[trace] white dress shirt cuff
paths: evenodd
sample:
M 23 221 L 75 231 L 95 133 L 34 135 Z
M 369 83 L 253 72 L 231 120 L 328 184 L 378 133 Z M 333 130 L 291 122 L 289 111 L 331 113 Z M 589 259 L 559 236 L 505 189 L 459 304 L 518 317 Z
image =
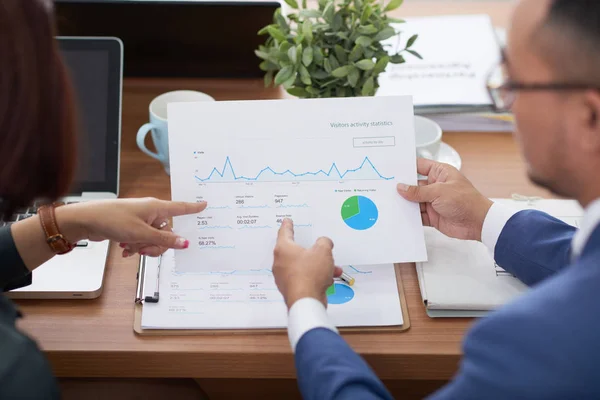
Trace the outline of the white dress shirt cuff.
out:
M 486 246 L 494 258 L 496 244 L 503 229 L 510 218 L 519 211 L 497 203 L 493 203 L 487 214 L 483 224 L 481 237 L 482 241 Z
M 313 329 L 318 328 L 326 328 L 338 333 L 337 329 L 330 321 L 325 306 L 319 301 L 313 298 L 306 297 L 296 301 L 289 310 L 288 317 L 288 335 L 291 346 L 294 353 L 298 343 L 304 334 Z

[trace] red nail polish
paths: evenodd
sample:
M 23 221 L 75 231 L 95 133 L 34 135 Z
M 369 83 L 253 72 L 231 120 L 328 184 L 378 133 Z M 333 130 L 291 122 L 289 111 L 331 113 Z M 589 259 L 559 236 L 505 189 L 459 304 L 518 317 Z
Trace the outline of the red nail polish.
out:
M 187 240 L 185 240 L 183 247 L 185 249 L 187 249 L 189 246 L 189 241 Z
M 143 256 L 147 254 L 146 253 L 145 251 L 140 251 L 139 254 Z
M 123 248 L 127 247 L 127 243 L 121 243 L 118 245 L 122 248 Z

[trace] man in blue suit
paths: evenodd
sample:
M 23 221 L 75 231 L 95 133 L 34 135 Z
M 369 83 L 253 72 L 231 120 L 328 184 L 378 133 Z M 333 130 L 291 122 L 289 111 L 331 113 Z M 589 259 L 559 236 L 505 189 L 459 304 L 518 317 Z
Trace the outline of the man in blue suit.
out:
M 488 246 L 498 264 L 531 286 L 531 290 L 514 302 L 478 321 L 466 336 L 463 348 L 464 355 L 457 375 L 448 385 L 432 395 L 432 399 L 600 399 L 600 152 L 600 0 L 521 0 L 514 13 L 503 64 L 504 82 L 500 88 L 489 86 L 497 107 L 513 110 L 518 128 L 515 134 L 527 163 L 529 179 L 557 194 L 577 199 L 586 211 L 580 231 L 544 213 L 533 211 L 515 212 L 493 203 L 483 196 L 455 169 L 447 165 L 419 159 L 417 171 L 428 179 L 416 187 L 398 185 L 398 193 L 406 199 L 420 203 L 423 222 L 449 236 L 467 240 L 480 240 Z M 292 222 L 286 221 L 281 228 L 275 252 L 274 271 L 276 282 L 289 308 L 289 338 L 295 353 L 299 386 L 305 399 L 390 399 L 390 394 L 364 361 L 345 343 L 327 317 L 325 290 L 340 271 L 334 268 L 331 240 L 321 239 L 309 250 L 294 244 Z

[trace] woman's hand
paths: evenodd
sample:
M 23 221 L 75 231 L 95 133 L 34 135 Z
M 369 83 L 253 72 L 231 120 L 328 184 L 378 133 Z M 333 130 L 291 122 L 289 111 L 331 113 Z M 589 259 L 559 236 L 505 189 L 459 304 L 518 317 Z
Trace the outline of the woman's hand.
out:
M 289 309 L 296 301 L 306 297 L 315 298 L 327 306 L 326 293 L 327 288 L 333 284 L 333 278 L 342 275 L 341 268 L 335 267 L 332 253 L 333 243 L 329 238 L 320 238 L 310 249 L 305 249 L 294 242 L 294 235 L 293 224 L 291 220 L 285 219 L 280 227 L 276 246 L 274 250 L 274 257 L 273 272 L 276 284 L 283 297 Z
M 151 256 L 158 256 L 170 248 L 179 249 L 186 249 L 189 245 L 189 241 L 172 232 L 169 221 L 171 217 L 198 213 L 206 209 L 206 202 L 196 203 L 173 202 L 149 198 L 142 199 L 123 199 L 88 202 L 59 207 L 55 210 L 57 223 L 68 241 L 74 242 L 86 239 L 93 241 L 111 240 L 120 243 L 125 257 L 138 253 Z

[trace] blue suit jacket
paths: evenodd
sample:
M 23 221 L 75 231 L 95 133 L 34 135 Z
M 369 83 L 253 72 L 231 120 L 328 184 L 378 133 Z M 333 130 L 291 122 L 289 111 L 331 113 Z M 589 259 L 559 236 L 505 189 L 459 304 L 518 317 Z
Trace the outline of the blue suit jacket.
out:
M 458 374 L 449 384 L 433 395 L 430 399 L 512 399 L 600 399 L 600 226 L 595 229 L 578 260 L 570 263 L 570 248 L 575 229 L 546 214 L 534 211 L 522 211 L 513 216 L 502 231 L 495 249 L 495 262 L 534 288 L 514 302 L 478 321 L 466 336 L 463 345 L 464 354 Z M 338 335 L 326 329 L 318 328 L 307 332 L 298 343 L 296 350 L 296 365 L 300 389 L 305 399 L 390 399 L 391 395 L 369 367 Z

